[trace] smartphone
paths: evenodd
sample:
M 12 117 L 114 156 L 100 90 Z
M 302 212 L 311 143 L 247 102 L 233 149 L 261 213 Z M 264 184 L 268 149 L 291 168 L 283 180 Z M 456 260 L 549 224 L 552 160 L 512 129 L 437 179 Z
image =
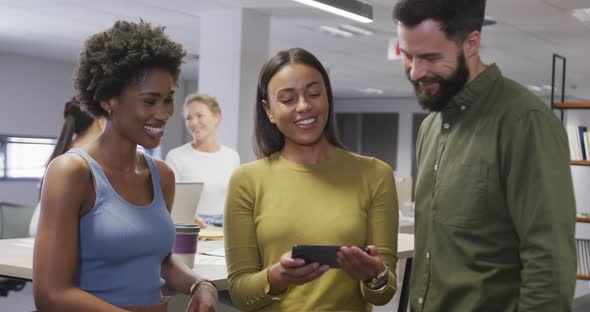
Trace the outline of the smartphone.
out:
M 299 258 L 304 259 L 306 263 L 317 262 L 323 265 L 328 265 L 332 268 L 338 268 L 340 267 L 336 259 L 336 255 L 342 246 L 338 246 L 332 245 L 328 246 L 324 245 L 294 245 L 292 249 L 292 258 Z M 365 252 L 368 253 L 368 247 L 364 246 L 356 246 Z

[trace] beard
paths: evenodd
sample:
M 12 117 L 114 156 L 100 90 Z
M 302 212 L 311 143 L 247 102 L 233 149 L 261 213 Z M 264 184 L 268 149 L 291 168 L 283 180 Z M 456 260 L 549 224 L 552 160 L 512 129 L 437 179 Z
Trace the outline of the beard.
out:
M 463 52 L 461 52 L 457 58 L 457 68 L 448 78 L 444 78 L 441 76 L 435 75 L 431 77 L 424 77 L 416 81 L 411 80 L 410 75 L 410 68 L 406 72 L 407 78 L 412 84 L 419 103 L 424 109 L 435 112 L 439 112 L 445 109 L 451 99 L 457 94 L 458 94 L 467 82 L 469 76 L 469 72 Z M 435 93 L 421 90 L 420 85 L 421 81 L 423 83 L 438 83 L 439 87 Z

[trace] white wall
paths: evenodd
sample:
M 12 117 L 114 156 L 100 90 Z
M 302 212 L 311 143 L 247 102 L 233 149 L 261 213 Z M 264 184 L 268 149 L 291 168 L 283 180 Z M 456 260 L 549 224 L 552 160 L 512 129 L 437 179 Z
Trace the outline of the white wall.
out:
M 30 57 L 4 53 L 0 53 L 0 133 L 4 134 L 19 135 L 57 136 L 61 123 L 61 113 L 63 109 L 63 103 L 74 94 L 72 75 L 75 65 L 59 61 L 49 61 Z M 37 181 L 16 181 L 14 182 L 0 182 L 0 201 L 31 205 L 35 205 L 38 199 Z
M 0 53 L 0 100 L 2 111 L 0 118 L 0 132 L 20 134 L 25 133 L 33 135 L 53 135 L 57 132 L 61 122 L 60 112 L 66 99 L 71 98 L 74 93 L 72 74 L 74 68 L 73 64 L 57 61 L 50 61 L 12 54 Z
M 43 136 L 56 137 L 61 127 L 63 106 L 66 100 L 74 96 L 73 79 L 74 63 L 36 58 L 0 52 L 0 134 Z M 170 148 L 175 147 L 189 140 L 185 132 L 182 114 L 182 105 L 187 90 L 193 91 L 196 85 L 195 81 L 187 81 L 181 80 L 175 96 L 175 113 L 166 128 L 166 133 L 162 141 L 162 156 L 164 157 Z M 37 181 L 16 181 L 10 182 L 0 181 L 0 202 L 10 202 L 28 205 L 35 205 L 38 200 Z
M 398 153 L 396 173 L 397 176 L 411 176 L 412 164 L 412 131 L 413 127 L 412 122 L 414 113 L 421 113 L 425 112 L 421 108 L 414 97 L 409 97 L 405 98 L 362 99 L 364 98 L 349 99 L 336 98 L 334 105 L 335 112 L 354 112 L 358 113 L 365 112 L 369 113 L 382 112 L 395 112 L 399 113 L 398 144 Z
M 268 16 L 249 9 L 236 8 L 217 11 L 210 11 L 200 19 L 200 35 L 199 91 L 217 97 L 221 110 L 221 121 L 217 128 L 217 138 L 218 142 L 235 150 L 239 153 L 242 163 L 254 161 L 256 157 L 253 151 L 252 136 L 254 129 L 254 115 L 257 79 L 261 67 L 268 58 L 269 48 L 269 34 L 270 20 Z

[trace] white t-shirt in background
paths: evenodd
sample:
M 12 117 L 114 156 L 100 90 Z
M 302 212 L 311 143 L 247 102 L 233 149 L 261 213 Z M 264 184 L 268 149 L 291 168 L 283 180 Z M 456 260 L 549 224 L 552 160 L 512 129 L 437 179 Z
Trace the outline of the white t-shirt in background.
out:
M 204 182 L 204 187 L 199 202 L 197 210 L 198 214 L 212 215 L 223 214 L 225 204 L 229 181 L 234 170 L 240 166 L 240 158 L 238 153 L 229 147 L 222 145 L 219 151 L 215 152 L 201 152 L 192 147 L 190 142 L 169 151 L 165 160 L 175 173 L 177 182 Z

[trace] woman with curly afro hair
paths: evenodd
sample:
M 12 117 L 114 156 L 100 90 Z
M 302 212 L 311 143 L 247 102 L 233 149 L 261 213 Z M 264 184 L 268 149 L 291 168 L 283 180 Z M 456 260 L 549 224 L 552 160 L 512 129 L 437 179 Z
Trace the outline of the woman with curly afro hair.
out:
M 174 110 L 173 96 L 183 58 L 186 54 L 181 45 L 170 40 L 162 27 L 154 27 L 143 21 L 136 23 L 118 21 L 109 29 L 91 36 L 86 42 L 74 75 L 75 87 L 83 107 L 96 117 L 103 116 L 107 119 L 104 131 L 95 141 L 55 158 L 47 167 L 41 196 L 41 209 L 33 262 L 35 304 L 39 311 L 166 311 L 167 302 L 160 294 L 161 287 L 192 295 L 188 311 L 215 311 L 217 299 L 216 285 L 201 278 L 170 254 L 175 237 L 175 227 L 169 215 L 174 195 L 175 179 L 172 171 L 164 162 L 137 151 L 137 144 L 149 150 L 159 145 L 166 124 Z

